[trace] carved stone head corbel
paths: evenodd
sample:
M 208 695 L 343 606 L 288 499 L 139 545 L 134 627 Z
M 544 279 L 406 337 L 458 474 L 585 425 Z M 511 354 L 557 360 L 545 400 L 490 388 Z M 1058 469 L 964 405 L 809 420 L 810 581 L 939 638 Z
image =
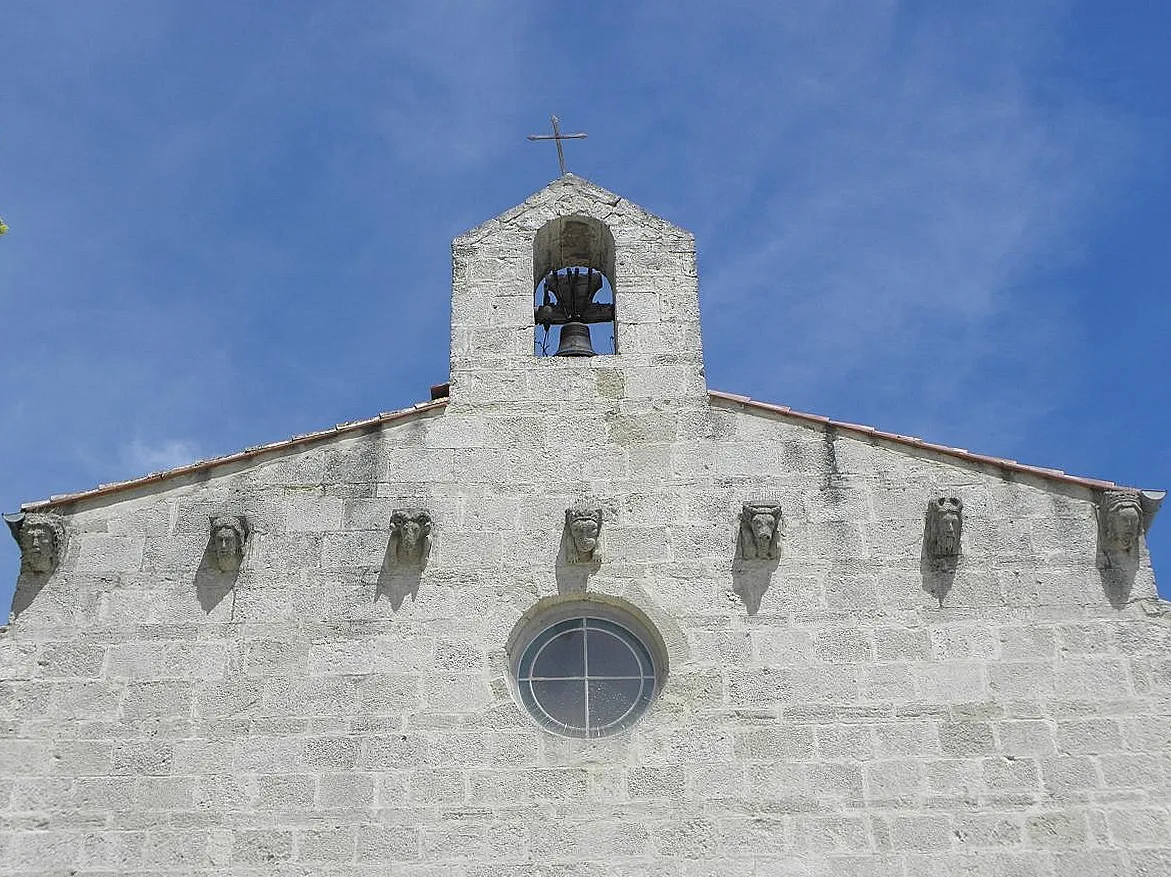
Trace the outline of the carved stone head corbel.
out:
M 746 560 L 771 560 L 779 557 L 779 545 L 783 521 L 780 505 L 773 503 L 759 503 L 745 502 L 741 509 L 739 531 L 739 544 L 741 557 Z
M 244 548 L 249 532 L 247 521 L 243 516 L 220 515 L 210 517 L 211 547 L 215 563 L 221 572 L 230 573 L 235 572 L 239 569 L 243 559 Z
M 422 508 L 410 508 L 393 511 L 390 521 L 389 556 L 400 565 L 422 564 L 429 553 L 431 545 L 432 522 L 429 512 Z
M 926 514 L 924 545 L 924 554 L 935 572 L 954 572 L 962 552 L 961 540 L 963 523 L 963 503 L 958 497 L 937 497 L 928 502 Z
M 566 510 L 565 517 L 566 545 L 566 561 L 572 564 L 591 563 L 598 559 L 598 548 L 603 518 L 601 508 L 578 506 Z
M 39 574 L 49 574 L 56 570 L 64 553 L 65 539 L 65 530 L 62 518 L 54 513 L 18 513 L 3 516 L 21 549 L 21 570 Z
M 1140 495 L 1137 491 L 1121 490 L 1105 490 L 1102 494 L 1098 509 L 1099 531 L 1099 545 L 1108 558 L 1132 557 L 1136 554 L 1144 527 L 1145 517 Z

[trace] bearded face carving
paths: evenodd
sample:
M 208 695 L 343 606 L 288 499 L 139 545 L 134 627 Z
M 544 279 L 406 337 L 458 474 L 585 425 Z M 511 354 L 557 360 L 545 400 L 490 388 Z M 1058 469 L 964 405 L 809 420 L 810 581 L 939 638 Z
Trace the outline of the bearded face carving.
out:
M 65 532 L 63 522 L 58 515 L 45 513 L 35 514 L 20 514 L 6 515 L 5 519 L 20 547 L 22 558 L 22 570 L 38 574 L 48 574 L 53 572 L 59 565 L 65 542 Z
M 57 540 L 52 528 L 43 524 L 31 524 L 22 528 L 20 542 L 23 558 L 29 568 L 35 572 L 42 573 L 52 572 L 57 564 L 58 555 Z
M 211 521 L 211 546 L 215 564 L 221 572 L 230 573 L 239 570 L 243 557 L 244 546 L 248 533 L 246 520 L 242 517 L 232 516 L 212 516 Z
M 1138 492 L 1110 490 L 1104 492 L 1099 507 L 1101 547 L 1108 553 L 1129 554 L 1136 550 L 1143 530 L 1144 515 Z
M 741 557 L 747 560 L 764 560 L 777 559 L 779 552 L 779 538 L 781 533 L 782 515 L 780 506 L 775 504 L 761 503 L 744 503 L 741 510 L 739 538 Z
M 600 508 L 574 508 L 566 511 L 566 527 L 567 537 L 566 558 L 569 563 L 589 563 L 595 561 L 602 524 L 602 512 Z
M 943 572 L 954 572 L 961 554 L 961 542 L 963 519 L 963 502 L 957 497 L 938 497 L 928 502 L 924 543 L 925 553 L 936 571 Z
M 426 558 L 430 550 L 432 525 L 431 519 L 428 511 L 421 508 L 395 510 L 390 519 L 390 556 L 401 564 L 421 564 Z

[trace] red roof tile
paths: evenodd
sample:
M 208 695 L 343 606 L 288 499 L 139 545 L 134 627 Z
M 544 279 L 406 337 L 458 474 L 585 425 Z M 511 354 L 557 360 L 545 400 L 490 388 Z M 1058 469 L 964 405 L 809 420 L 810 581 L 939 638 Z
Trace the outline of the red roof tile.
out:
M 751 410 L 776 414 L 799 421 L 856 433 L 869 438 L 876 438 L 908 447 L 934 452 L 966 462 L 993 466 L 1002 469 L 1097 490 L 1115 488 L 1120 486 L 1110 481 L 1070 475 L 1060 470 L 1023 464 L 1016 461 L 973 453 L 965 449 L 946 446 L 925 441 L 921 438 L 886 432 L 870 426 L 834 420 L 827 417 L 796 411 L 787 406 L 775 405 L 754 400 L 746 396 L 713 390 L 708 393 L 713 399 L 739 404 Z M 1149 499 L 1159 503 L 1162 499 L 1163 491 L 1146 491 Z
M 432 401 L 418 403 L 409 408 L 382 413 L 371 418 L 344 423 L 320 431 L 294 436 L 286 440 L 250 447 L 234 454 L 198 461 L 172 469 L 158 472 L 130 480 L 101 485 L 97 488 L 74 493 L 54 495 L 47 500 L 23 503 L 22 511 L 36 511 L 150 485 L 181 476 L 205 471 L 217 466 L 248 460 L 270 452 L 303 446 L 320 440 L 406 419 L 427 412 L 441 409 L 447 405 L 447 397 Z
M 428 402 L 418 403 L 409 408 L 382 413 L 372 418 L 344 423 L 320 431 L 294 436 L 285 440 L 248 448 L 237 453 L 200 461 L 126 481 L 107 484 L 85 491 L 51 496 L 48 500 L 24 503 L 21 510 L 36 511 L 159 483 L 180 476 L 206 471 L 217 466 L 248 460 L 267 453 L 307 445 L 320 440 L 410 418 L 419 414 L 444 408 L 449 400 L 444 396 Z M 881 431 L 871 426 L 840 421 L 819 415 L 796 411 L 787 406 L 764 403 L 746 396 L 712 390 L 708 392 L 712 399 L 741 405 L 750 410 L 778 415 L 809 424 L 837 429 L 921 450 L 930 451 L 965 462 L 979 464 L 1097 490 L 1118 487 L 1114 482 L 1070 475 L 1060 470 L 1023 464 L 1016 461 L 973 453 L 968 450 L 927 442 L 919 438 Z M 1143 491 L 1158 506 L 1166 492 Z

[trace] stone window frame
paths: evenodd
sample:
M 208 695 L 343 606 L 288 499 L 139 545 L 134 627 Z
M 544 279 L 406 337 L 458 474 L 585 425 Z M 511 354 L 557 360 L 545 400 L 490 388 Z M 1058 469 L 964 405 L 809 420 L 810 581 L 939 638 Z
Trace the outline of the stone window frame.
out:
M 657 628 L 643 612 L 625 601 L 600 595 L 588 594 L 562 598 L 547 598 L 523 616 L 514 628 L 507 645 L 510 688 L 521 710 L 546 732 L 561 737 L 579 739 L 601 739 L 619 736 L 629 731 L 648 715 L 665 687 L 668 667 L 667 653 L 664 642 Z M 522 663 L 531 645 L 552 629 L 569 620 L 595 619 L 623 630 L 641 646 L 652 671 L 646 675 L 651 689 L 635 704 L 636 708 L 619 722 L 594 732 L 589 729 L 571 729 L 545 719 L 530 706 L 531 697 L 523 692 Z

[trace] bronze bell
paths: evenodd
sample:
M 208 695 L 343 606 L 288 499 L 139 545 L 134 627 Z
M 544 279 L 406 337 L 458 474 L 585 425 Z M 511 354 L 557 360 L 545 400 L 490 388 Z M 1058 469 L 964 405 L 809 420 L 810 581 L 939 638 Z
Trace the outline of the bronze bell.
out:
M 595 352 L 592 347 L 589 328 L 587 324 L 579 322 L 568 322 L 561 326 L 560 333 L 559 347 L 554 356 L 572 356 L 577 357 L 594 356 Z

